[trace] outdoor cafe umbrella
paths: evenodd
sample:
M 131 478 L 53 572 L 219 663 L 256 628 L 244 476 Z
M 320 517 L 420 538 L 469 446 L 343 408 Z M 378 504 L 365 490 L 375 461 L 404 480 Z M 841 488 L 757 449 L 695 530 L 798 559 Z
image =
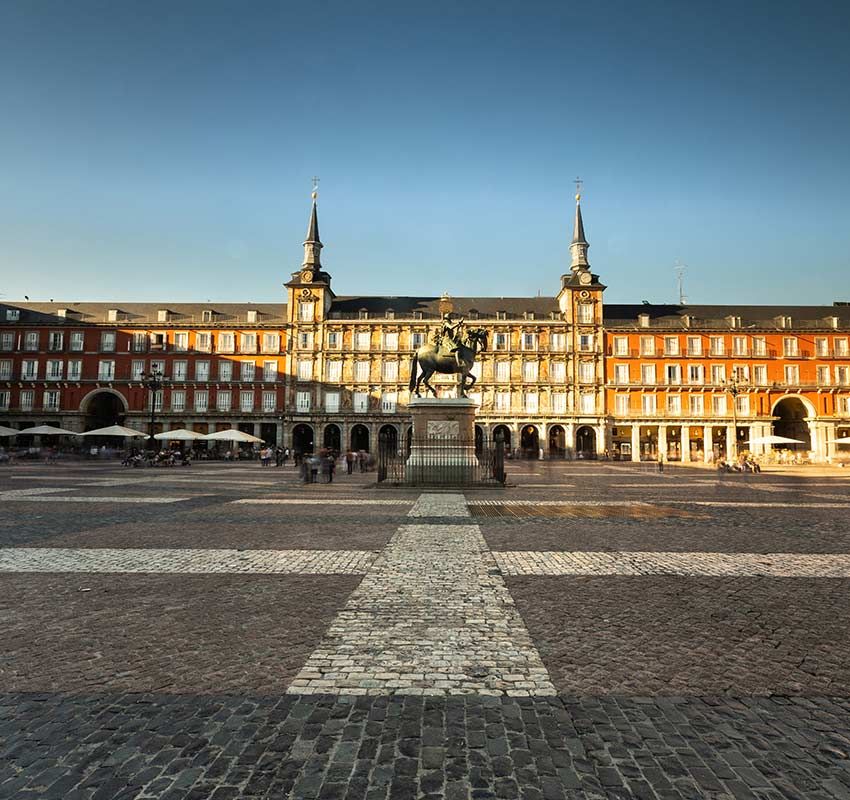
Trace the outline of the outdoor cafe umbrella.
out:
M 850 444 L 850 437 L 841 437 L 830 441 L 832 442 L 830 443 L 839 444 Z
M 781 444 L 804 443 L 803 441 L 791 438 L 774 435 L 770 435 L 766 436 L 754 437 L 746 442 L 746 444 L 764 445 Z
M 203 440 L 240 442 L 249 443 L 262 443 L 264 440 L 244 432 L 237 429 L 227 429 L 202 436 Z
M 20 432 L 16 429 L 0 425 L 0 437 L 9 437 L 17 435 Z
M 126 438 L 138 437 L 143 438 L 148 438 L 147 435 L 139 431 L 118 425 L 110 426 L 77 434 L 80 436 L 110 436 Z
M 191 441 L 204 438 L 204 435 L 187 429 L 176 429 L 153 435 L 155 440 Z
M 42 436 L 49 435 L 76 435 L 76 432 L 49 425 L 41 425 L 23 429 L 17 432 L 18 435 L 38 435 Z

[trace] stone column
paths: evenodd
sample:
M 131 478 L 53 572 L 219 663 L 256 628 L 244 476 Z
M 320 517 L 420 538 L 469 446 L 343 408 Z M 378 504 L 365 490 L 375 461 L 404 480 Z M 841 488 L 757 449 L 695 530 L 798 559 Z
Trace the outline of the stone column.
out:
M 683 463 L 691 462 L 690 451 L 690 426 L 683 424 L 680 429 L 680 439 L 681 461 Z
M 259 438 L 261 437 L 261 424 L 258 422 L 254 422 L 253 425 L 253 435 Z
M 726 457 L 727 461 L 734 461 L 735 456 L 736 429 L 735 425 L 726 425 Z
M 705 425 L 703 431 L 704 462 L 705 463 L 711 463 L 713 455 L 713 428 L 709 425 Z
M 284 437 L 284 426 L 282 421 L 278 421 L 276 424 L 276 439 L 278 447 L 283 447 Z
M 667 445 L 667 425 L 658 425 L 658 451 L 660 456 L 662 456 L 666 462 L 668 456 Z
M 603 455 L 606 449 L 610 451 L 611 448 L 608 439 L 609 432 L 607 427 L 605 424 L 601 424 L 595 427 L 596 435 L 596 447 L 597 455 Z
M 834 423 L 824 423 L 823 429 L 825 434 L 826 441 L 825 451 L 827 463 L 832 463 L 835 457 L 835 447 L 834 440 L 836 437 L 836 429 Z
M 631 431 L 631 447 L 632 451 L 631 458 L 632 462 L 640 462 L 640 426 L 637 424 L 632 424 Z
M 808 422 L 811 442 L 811 457 L 814 462 L 821 462 L 825 460 L 825 448 L 823 445 L 822 424 L 815 422 Z

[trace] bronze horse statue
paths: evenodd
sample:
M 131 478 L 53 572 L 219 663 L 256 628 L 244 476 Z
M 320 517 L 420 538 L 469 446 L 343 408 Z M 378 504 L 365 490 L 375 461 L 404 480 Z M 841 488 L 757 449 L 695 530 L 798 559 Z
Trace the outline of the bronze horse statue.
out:
M 474 385 L 476 378 L 471 373 L 477 354 L 487 348 L 487 332 L 482 328 L 472 328 L 466 332 L 465 338 L 456 343 L 457 349 L 455 353 L 445 346 L 438 347 L 430 343 L 422 346 L 414 353 L 409 388 L 418 398 L 420 384 L 424 384 L 436 398 L 437 393 L 428 381 L 435 372 L 443 374 L 460 374 L 460 395 L 466 398 L 466 391 Z

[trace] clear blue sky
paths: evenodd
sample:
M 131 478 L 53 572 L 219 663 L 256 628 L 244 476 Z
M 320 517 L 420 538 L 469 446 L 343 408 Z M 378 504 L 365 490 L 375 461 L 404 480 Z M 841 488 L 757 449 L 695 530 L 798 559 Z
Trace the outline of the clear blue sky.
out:
M 592 267 L 609 287 L 607 302 L 675 300 L 675 260 L 687 263 L 686 291 L 692 302 L 823 303 L 850 298 L 850 12 L 849 3 L 515 2 L 249 2 L 4 0 L 0 10 L 0 299 L 278 300 L 281 283 L 300 265 L 312 174 L 321 176 L 320 217 L 324 260 L 338 294 L 554 294 L 568 264 L 575 175 L 585 180 L 583 207 Z

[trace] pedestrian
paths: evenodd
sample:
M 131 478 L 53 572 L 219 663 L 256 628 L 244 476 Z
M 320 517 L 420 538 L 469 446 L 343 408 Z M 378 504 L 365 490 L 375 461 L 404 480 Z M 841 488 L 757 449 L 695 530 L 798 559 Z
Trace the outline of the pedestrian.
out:
M 658 472 L 663 474 L 664 470 L 664 456 L 662 452 L 659 452 L 658 459 Z
M 279 446 L 275 446 L 275 466 L 280 467 L 282 462 L 283 454 L 282 450 Z
M 333 453 L 329 453 L 328 458 L 328 482 L 332 484 L 335 471 L 335 458 Z
M 367 455 L 364 450 L 360 450 L 358 453 L 359 470 L 362 474 L 366 472 L 367 460 Z
M 348 450 L 345 457 L 347 470 L 347 474 L 350 475 L 352 474 L 355 457 L 354 453 L 350 450 Z

